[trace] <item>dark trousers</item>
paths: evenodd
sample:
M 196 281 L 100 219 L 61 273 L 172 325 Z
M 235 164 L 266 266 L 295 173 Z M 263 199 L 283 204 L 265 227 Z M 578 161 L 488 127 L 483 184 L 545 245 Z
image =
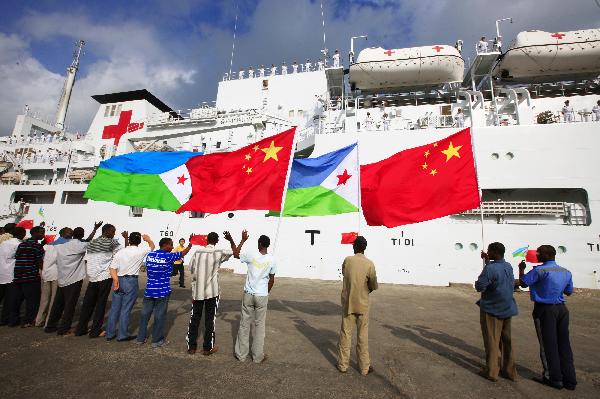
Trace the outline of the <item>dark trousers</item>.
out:
M 24 300 L 25 302 L 25 316 L 21 324 L 34 324 L 38 309 L 41 295 L 41 284 L 39 280 L 38 281 L 26 282 L 12 282 L 9 297 L 10 295 L 11 308 L 9 316 L 9 325 L 14 326 L 19 325 L 21 306 Z
M 179 285 L 180 287 L 184 287 L 184 265 L 182 264 L 174 264 L 173 266 L 173 270 L 171 276 L 175 276 L 179 273 Z
M 110 293 L 113 282 L 111 278 L 96 282 L 89 282 L 85 294 L 75 335 L 84 335 L 88 333 L 88 326 L 90 318 L 92 318 L 92 324 L 89 333 L 89 337 L 98 337 L 102 328 L 109 293 Z
M 565 304 L 550 305 L 535 303 L 533 313 L 534 322 L 540 346 L 540 356 L 544 371 L 544 377 L 554 382 L 561 383 L 573 386 L 577 384 L 572 351 L 569 338 L 569 312 Z
M 55 300 L 53 304 L 45 330 L 47 332 L 57 332 L 60 336 L 66 333 L 70 330 L 75 311 L 76 306 L 80 293 L 83 281 L 79 281 L 64 287 L 58 287 Z
M 197 342 L 199 327 L 204 307 L 206 309 L 205 318 L 205 328 L 204 335 L 203 350 L 208 351 L 214 348 L 215 340 L 215 326 L 216 312 L 218 308 L 219 300 L 219 296 L 203 300 L 196 300 L 192 301 L 192 308 L 190 320 L 188 328 L 188 333 L 186 338 L 188 349 L 197 349 Z
M 6 284 L 0 284 L 0 303 L 2 303 L 2 310 L 0 316 L 0 325 L 4 325 L 8 324 L 10 312 L 11 305 L 10 298 L 11 287 L 12 283 Z

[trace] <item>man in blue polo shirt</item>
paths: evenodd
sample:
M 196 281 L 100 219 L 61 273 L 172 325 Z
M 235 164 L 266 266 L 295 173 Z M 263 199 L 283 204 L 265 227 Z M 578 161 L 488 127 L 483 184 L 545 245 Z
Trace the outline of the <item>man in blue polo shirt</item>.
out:
M 515 381 L 517 375 L 511 340 L 511 318 L 519 313 L 513 295 L 515 283 L 512 265 L 504 260 L 505 247 L 502 243 L 494 242 L 489 245 L 487 253 L 482 252 L 481 256 L 485 260 L 485 265 L 475 285 L 476 290 L 481 293 L 481 299 L 477 302 L 480 307 L 480 321 L 486 355 L 486 368 L 479 374 L 491 381 L 496 382 L 500 371 L 499 364 L 502 368 L 501 375 L 505 378 Z
M 174 262 L 183 258 L 190 250 L 192 245 L 191 238 L 188 245 L 182 252 L 171 252 L 173 249 L 173 241 L 169 238 L 162 238 L 159 243 L 159 250 L 151 251 L 146 257 L 147 284 L 144 294 L 139 330 L 136 343 L 141 344 L 146 343 L 147 333 L 147 325 L 153 312 L 154 314 L 154 322 L 152 336 L 152 347 L 155 348 L 165 346 L 169 342 L 165 339 L 164 328 L 165 324 L 169 298 L 171 293 L 170 280 Z
M 530 298 L 534 303 L 533 318 L 540 346 L 540 356 L 543 368 L 543 378 L 534 378 L 539 382 L 557 389 L 564 389 L 574 390 L 577 384 L 572 351 L 569 338 L 569 312 L 565 304 L 564 294 L 569 295 L 573 293 L 572 273 L 555 262 L 556 249 L 549 245 L 542 245 L 537 250 L 537 258 L 542 264 L 534 268 L 525 275 L 524 271 L 526 266 L 524 261 L 519 264 L 519 278 L 521 287 L 530 287 Z

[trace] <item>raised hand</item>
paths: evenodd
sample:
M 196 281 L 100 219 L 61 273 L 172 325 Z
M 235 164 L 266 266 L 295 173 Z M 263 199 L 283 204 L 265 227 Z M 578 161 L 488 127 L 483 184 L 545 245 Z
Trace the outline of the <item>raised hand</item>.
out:
M 249 238 L 249 234 L 248 234 L 247 230 L 244 229 L 242 232 L 242 240 L 245 241 Z
M 223 233 L 224 237 L 227 241 L 232 242 L 233 240 L 233 239 L 229 231 L 224 231 Z
M 146 242 L 150 241 L 151 240 L 149 235 L 145 234 L 143 234 L 142 237 L 142 239 Z
M 94 227 L 95 231 L 96 230 L 102 226 L 103 225 L 103 221 L 97 221 L 99 222 L 95 222 Z
M 525 260 L 521 260 L 521 261 L 518 266 L 520 270 L 524 270 L 526 268 L 526 264 Z
M 124 239 L 128 239 L 129 236 L 128 231 L 123 231 L 121 234 L 121 235 Z

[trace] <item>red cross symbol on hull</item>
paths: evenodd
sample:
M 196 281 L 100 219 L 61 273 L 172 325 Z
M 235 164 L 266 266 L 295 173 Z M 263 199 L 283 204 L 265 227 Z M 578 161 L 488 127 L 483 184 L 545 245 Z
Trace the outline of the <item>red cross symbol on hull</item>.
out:
M 395 52 L 391 50 L 386 50 L 388 51 L 384 51 L 384 54 L 388 55 L 386 56 L 390 56 Z
M 550 36 L 559 40 L 563 39 L 563 37 L 567 34 L 561 33 L 554 33 Z
M 439 46 L 437 45 L 431 48 L 435 50 L 436 50 L 437 53 L 439 53 L 441 49 L 445 48 L 443 46 Z

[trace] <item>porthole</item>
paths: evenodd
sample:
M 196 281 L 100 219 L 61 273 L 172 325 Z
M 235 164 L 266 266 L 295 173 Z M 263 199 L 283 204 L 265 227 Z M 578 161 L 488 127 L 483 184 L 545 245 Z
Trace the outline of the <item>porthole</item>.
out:
M 230 219 L 234 217 L 234 213 L 231 212 L 227 215 L 229 219 L 230 217 Z
M 567 251 L 566 247 L 564 246 L 558 246 L 557 248 L 557 252 L 561 254 L 566 253 Z
M 507 152 L 505 156 L 507 160 L 512 160 L 514 158 L 514 154 L 511 152 Z
M 476 251 L 478 249 L 478 245 L 475 243 L 470 243 L 469 245 L 469 249 L 472 251 Z
M 492 153 L 491 156 L 492 159 L 495 160 L 499 159 L 499 154 L 497 153 Z
M 461 250 L 463 249 L 463 245 L 460 243 L 455 243 L 454 245 L 454 249 L 457 250 Z

